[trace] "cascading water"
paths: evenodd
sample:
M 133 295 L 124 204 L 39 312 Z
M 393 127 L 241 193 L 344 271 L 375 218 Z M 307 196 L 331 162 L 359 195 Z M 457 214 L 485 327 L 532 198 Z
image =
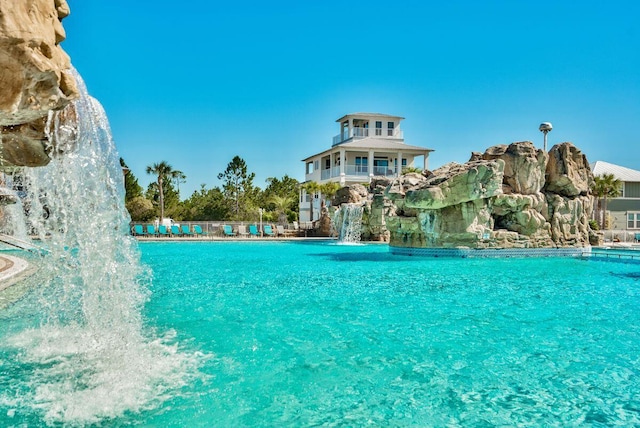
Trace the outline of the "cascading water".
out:
M 362 220 L 363 208 L 362 204 L 348 203 L 350 204 L 342 204 L 340 209 L 341 213 L 340 219 L 342 219 L 341 223 L 337 229 L 339 230 L 339 243 L 351 244 L 360 243 L 362 228 Z
M 25 372 L 5 390 L 0 392 L 0 403 L 9 408 L 7 414 L 18 418 L 22 412 L 38 415 L 48 424 L 82 425 L 156 407 L 197 373 L 198 356 L 178 350 L 174 331 L 158 338 L 144 327 L 141 311 L 147 298 L 151 275 L 141 267 L 136 241 L 129 236 L 129 218 L 124 205 L 123 175 L 104 111 L 97 101 L 88 96 L 84 83 L 76 72 L 76 79 L 82 96 L 75 104 L 76 119 L 69 123 L 69 113 L 52 113 L 49 118 L 51 151 L 62 151 L 45 167 L 24 171 L 28 194 L 28 223 L 47 248 L 36 262 L 39 266 L 38 282 L 39 303 L 37 324 L 10 337 L 9 342 L 15 351 L 17 369 Z

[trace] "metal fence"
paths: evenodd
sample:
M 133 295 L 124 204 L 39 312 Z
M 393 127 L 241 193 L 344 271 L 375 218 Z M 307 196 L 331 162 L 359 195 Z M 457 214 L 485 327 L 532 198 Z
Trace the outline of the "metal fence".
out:
M 308 231 L 314 228 L 313 222 L 296 222 L 284 225 L 278 223 L 258 222 L 220 221 L 175 221 L 170 224 L 166 223 L 162 224 L 167 227 L 167 232 L 169 236 L 184 236 L 184 233 L 175 234 L 171 233 L 171 226 L 177 226 L 180 232 L 182 232 L 182 227 L 187 226 L 189 231 L 195 234 L 196 230 L 195 226 L 199 226 L 202 231 L 202 237 L 217 238 L 227 237 L 224 231 L 224 226 L 231 226 L 234 233 L 239 236 L 239 226 L 244 226 L 247 230 L 250 225 L 255 225 L 261 236 L 264 236 L 264 225 L 270 225 L 273 233 L 279 235 L 277 226 L 281 225 L 286 237 L 302 237 L 307 236 Z M 132 235 L 138 235 L 135 231 L 135 226 L 138 225 L 142 226 L 144 232 L 143 236 L 147 235 L 147 225 L 154 226 L 157 235 L 158 228 L 161 224 L 157 221 L 153 222 L 130 222 L 130 230 Z
M 611 230 L 601 230 L 604 236 L 605 243 L 640 243 L 640 230 L 619 230 L 613 229 Z

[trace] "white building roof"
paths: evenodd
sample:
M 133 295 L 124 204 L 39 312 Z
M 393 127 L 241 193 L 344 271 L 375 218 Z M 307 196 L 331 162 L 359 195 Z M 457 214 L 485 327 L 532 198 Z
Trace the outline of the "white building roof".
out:
M 372 149 L 378 151 L 385 151 L 409 153 L 414 154 L 417 152 L 421 155 L 425 153 L 434 151 L 433 149 L 417 146 L 410 145 L 392 140 L 372 138 L 363 138 L 336 145 L 331 148 L 303 159 L 305 162 L 320 155 L 325 155 L 332 152 L 337 152 L 342 148 L 349 150 L 357 149 L 366 150 Z
M 353 113 L 347 114 L 340 118 L 335 121 L 337 122 L 341 122 L 345 120 L 350 117 L 372 117 L 387 118 L 403 120 L 404 118 L 399 116 L 377 113 L 373 113 L 359 112 L 357 113 Z
M 612 174 L 615 178 L 620 180 L 624 182 L 640 182 L 640 171 L 635 170 L 617 165 L 609 163 L 602 161 L 597 161 L 589 165 L 591 168 L 594 175 L 597 176 L 605 174 Z

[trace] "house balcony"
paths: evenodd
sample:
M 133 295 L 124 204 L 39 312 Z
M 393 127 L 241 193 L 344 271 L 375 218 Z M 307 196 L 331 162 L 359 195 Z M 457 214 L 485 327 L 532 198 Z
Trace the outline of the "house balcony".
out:
M 375 166 L 371 167 L 364 165 L 347 164 L 344 171 L 346 176 L 354 177 L 355 176 L 369 177 L 370 173 L 376 176 L 396 177 L 397 173 L 396 168 L 391 166 Z M 336 177 L 340 177 L 340 166 L 321 170 L 321 180 L 327 180 Z
M 378 128 L 352 128 L 350 129 L 345 129 L 344 132 L 333 137 L 333 141 L 332 146 L 334 146 L 353 139 L 359 139 L 371 137 L 385 138 L 402 139 L 403 137 L 403 131 L 396 128 L 391 129 L 385 128 L 386 129 Z

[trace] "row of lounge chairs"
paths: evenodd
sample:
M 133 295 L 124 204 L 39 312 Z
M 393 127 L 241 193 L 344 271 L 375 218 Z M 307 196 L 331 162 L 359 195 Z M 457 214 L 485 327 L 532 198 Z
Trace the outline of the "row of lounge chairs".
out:
M 187 225 L 178 226 L 178 225 L 167 226 L 161 225 L 157 226 L 149 224 L 145 226 L 137 224 L 133 226 L 131 231 L 134 236 L 147 237 L 200 237 L 209 235 L 203 231 L 200 225 L 193 225 L 192 229 Z M 222 230 L 222 236 L 227 237 L 266 237 L 289 236 L 292 231 L 286 231 L 283 226 L 277 224 L 275 232 L 272 225 L 264 225 L 262 235 L 255 223 L 248 226 L 240 225 L 235 229 L 230 225 L 223 225 Z
M 162 225 L 157 226 L 151 225 L 146 225 L 146 228 L 141 225 L 134 225 L 132 229 L 133 236 L 143 236 L 154 237 L 165 236 L 169 237 L 176 236 L 203 236 L 208 234 L 202 230 L 201 226 L 197 225 L 193 225 L 193 230 L 190 230 L 189 225 L 183 225 L 180 227 L 176 225 L 173 225 L 169 227 Z

